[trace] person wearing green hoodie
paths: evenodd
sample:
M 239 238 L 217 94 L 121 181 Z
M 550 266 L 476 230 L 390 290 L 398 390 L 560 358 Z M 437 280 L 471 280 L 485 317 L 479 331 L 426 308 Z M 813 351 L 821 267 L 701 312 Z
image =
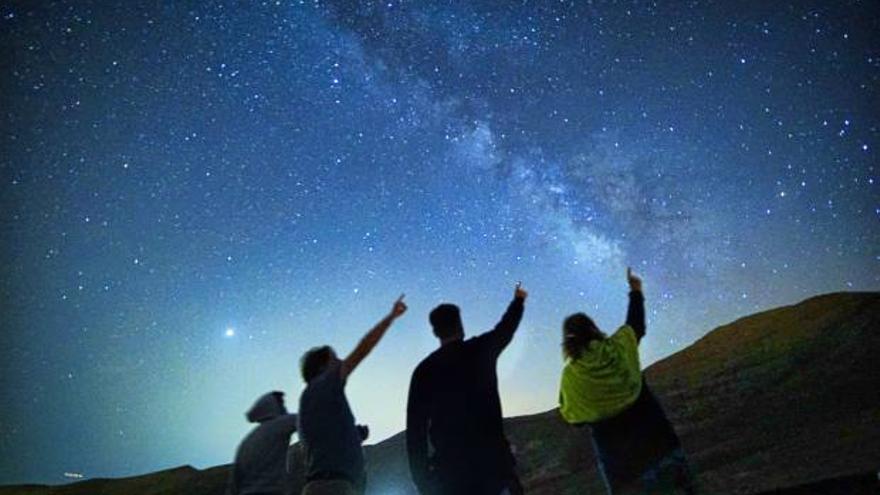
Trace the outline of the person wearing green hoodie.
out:
M 646 330 L 642 281 L 627 268 L 627 276 L 630 289 L 626 323 L 610 336 L 601 332 L 591 318 L 584 313 L 571 314 L 563 323 L 563 350 L 564 360 L 559 393 L 559 411 L 566 422 L 577 426 L 589 425 L 598 467 L 609 495 L 629 493 L 695 493 L 691 475 L 678 437 L 658 401 L 646 383 L 641 371 L 638 346 Z

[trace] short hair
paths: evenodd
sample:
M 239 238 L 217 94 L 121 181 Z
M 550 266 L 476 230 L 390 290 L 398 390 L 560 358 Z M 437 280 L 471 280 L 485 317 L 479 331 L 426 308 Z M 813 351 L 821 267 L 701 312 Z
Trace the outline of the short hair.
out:
M 333 350 L 330 346 L 326 346 L 313 347 L 304 353 L 300 361 L 301 374 L 305 382 L 309 383 L 324 371 L 330 361 Z
M 463 332 L 459 308 L 453 304 L 445 303 L 439 305 L 433 309 L 429 315 L 429 320 L 433 328 L 433 332 L 438 338 L 442 339 L 454 336 Z
M 605 335 L 599 329 L 591 318 L 584 313 L 577 313 L 569 316 L 564 320 L 562 332 L 563 334 L 563 340 L 562 344 L 564 357 L 571 359 L 578 359 L 587 348 L 592 341 L 605 339 Z

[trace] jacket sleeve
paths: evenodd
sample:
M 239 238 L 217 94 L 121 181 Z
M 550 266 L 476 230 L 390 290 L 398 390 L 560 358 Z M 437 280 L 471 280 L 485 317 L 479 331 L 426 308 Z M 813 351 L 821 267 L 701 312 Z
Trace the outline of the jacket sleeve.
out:
M 641 291 L 631 291 L 629 294 L 629 303 L 626 320 L 626 324 L 633 328 L 635 332 L 638 341 L 640 341 L 646 332 L 645 314 L 644 305 L 644 297 Z
M 407 411 L 406 440 L 408 459 L 411 477 L 420 493 L 425 494 L 430 493 L 430 478 L 428 448 L 429 399 L 426 395 L 423 373 L 417 368 L 412 377 L 408 396 Z
M 291 435 L 297 431 L 298 417 L 296 414 L 285 414 L 280 417 L 280 424 L 282 429 L 286 434 Z
M 524 300 L 519 298 L 514 298 L 508 307 L 501 319 L 492 330 L 478 337 L 486 343 L 491 351 L 496 355 L 500 354 L 511 341 L 520 323 L 524 310 Z

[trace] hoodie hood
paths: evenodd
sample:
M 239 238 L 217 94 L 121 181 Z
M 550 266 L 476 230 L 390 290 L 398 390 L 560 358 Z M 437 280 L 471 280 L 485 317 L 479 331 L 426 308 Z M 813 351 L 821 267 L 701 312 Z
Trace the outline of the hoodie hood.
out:
M 246 413 L 246 417 L 250 423 L 260 423 L 274 418 L 286 413 L 286 410 L 282 404 L 283 393 L 276 391 L 264 394 L 260 397 Z

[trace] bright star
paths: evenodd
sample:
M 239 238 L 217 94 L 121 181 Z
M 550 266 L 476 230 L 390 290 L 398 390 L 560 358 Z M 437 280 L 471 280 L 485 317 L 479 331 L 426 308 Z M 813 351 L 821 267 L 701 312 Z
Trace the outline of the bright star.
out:
M 235 329 L 230 327 L 226 329 L 225 334 L 226 337 L 233 337 L 235 334 Z

